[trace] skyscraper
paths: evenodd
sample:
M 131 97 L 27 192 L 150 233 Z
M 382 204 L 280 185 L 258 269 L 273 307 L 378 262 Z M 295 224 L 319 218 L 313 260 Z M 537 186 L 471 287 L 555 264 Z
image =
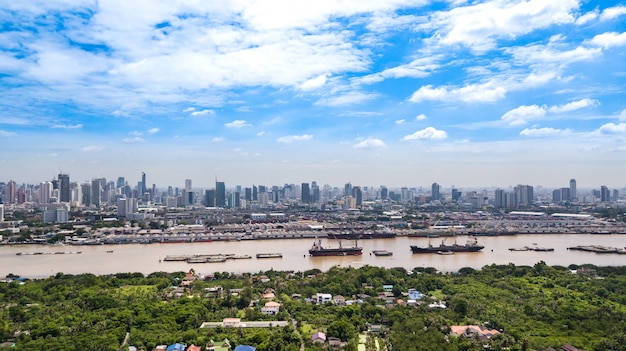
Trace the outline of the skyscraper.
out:
M 9 204 L 15 204 L 17 199 L 17 186 L 15 182 L 16 181 L 10 180 L 7 184 L 7 186 L 5 190 L 6 195 L 5 193 L 6 203 Z
M 569 189 L 570 201 L 574 201 L 577 200 L 576 185 L 576 180 L 574 179 L 570 179 L 569 184 Z
M 354 186 L 353 189 L 353 197 L 355 200 L 355 205 L 357 208 L 361 206 L 362 206 L 362 191 L 360 186 Z
M 47 181 L 45 182 L 41 182 L 39 188 L 38 194 L 39 198 L 39 203 L 42 204 L 46 204 L 50 202 L 50 197 L 51 199 L 53 187 L 52 182 Z
M 138 198 L 142 198 L 143 196 L 146 192 L 147 191 L 146 176 L 145 172 L 142 172 L 141 189 L 140 187 L 141 193 L 142 194 L 138 194 Z
M 216 207 L 226 207 L 226 194 L 225 183 L 216 181 Z
M 311 201 L 311 195 L 309 185 L 309 183 L 302 183 L 301 186 L 301 201 L 304 203 L 310 203 Z
M 101 184 L 101 180 L 99 179 L 93 179 L 91 183 L 90 203 L 93 205 L 99 206 L 101 202 L 101 191 L 102 189 Z
M 440 185 L 437 183 L 433 183 L 431 187 L 431 191 L 432 199 L 433 201 L 440 200 L 441 200 L 440 193 Z
M 186 179 L 185 182 L 185 190 L 190 191 L 192 190 L 192 180 L 190 179 Z
M 58 176 L 59 192 L 60 196 L 59 197 L 60 202 L 71 202 L 70 181 L 69 174 L 59 174 Z

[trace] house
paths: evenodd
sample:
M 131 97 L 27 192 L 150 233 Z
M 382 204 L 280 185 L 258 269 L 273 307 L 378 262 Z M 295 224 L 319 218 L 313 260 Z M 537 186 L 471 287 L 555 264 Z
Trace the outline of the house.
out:
M 383 291 L 387 292 L 391 292 L 393 289 L 393 285 L 383 285 Z
M 188 346 L 186 351 L 201 351 L 201 347 L 197 346 L 193 344 L 189 346 Z
M 458 337 L 463 335 L 468 338 L 473 338 L 471 337 L 477 336 L 480 340 L 484 341 L 495 335 L 500 334 L 500 332 L 494 329 L 488 329 L 483 326 L 473 325 L 468 325 L 464 326 L 450 326 L 451 334 Z
M 341 347 L 346 344 L 342 342 L 341 339 L 333 337 L 329 337 L 328 340 L 329 346 L 333 348 L 339 348 Z
M 420 300 L 422 297 L 422 293 L 418 291 L 415 289 L 409 289 L 408 292 L 408 299 L 411 300 Z
M 230 351 L 231 347 L 230 343 L 228 339 L 224 339 L 221 343 L 222 344 L 217 344 L 212 340 L 210 340 L 209 344 L 207 344 L 206 350 L 209 351 Z
M 167 346 L 166 351 L 185 351 L 186 349 L 186 345 L 184 344 L 177 343 Z
M 325 343 L 327 339 L 325 334 L 322 332 L 315 332 L 311 337 L 312 344 L 313 343 Z
M 395 301 L 395 297 L 393 293 L 391 292 L 379 292 L 378 294 L 378 298 L 384 301 L 385 301 L 386 304 L 393 304 Z
M 223 326 L 226 327 L 230 327 L 235 328 L 239 327 L 241 323 L 241 319 L 239 318 L 224 318 L 223 321 Z
M 165 351 L 167 349 L 167 345 L 160 345 L 156 346 L 153 350 L 154 351 Z
M 337 306 L 344 306 L 346 305 L 346 301 L 344 297 L 340 295 L 337 295 L 333 297 L 333 304 Z
M 262 313 L 266 315 L 277 315 L 280 310 L 280 303 L 279 303 L 272 301 L 268 301 L 261 309 L 261 313 Z
M 564 351 L 582 351 L 577 348 L 569 344 L 566 344 L 561 347 L 561 349 Z
M 273 300 L 275 298 L 275 294 L 271 291 L 264 293 L 262 296 L 263 299 L 268 300 Z
M 254 351 L 256 350 L 255 347 L 254 347 L 247 345 L 239 345 L 235 347 L 234 351 Z
M 213 287 L 209 287 L 204 289 L 204 293 L 205 292 L 207 297 L 215 297 L 219 298 L 222 297 L 223 289 L 221 286 L 215 286 Z
M 332 295 L 330 294 L 318 293 L 311 299 L 317 303 L 315 304 L 321 305 L 326 303 L 332 301 Z

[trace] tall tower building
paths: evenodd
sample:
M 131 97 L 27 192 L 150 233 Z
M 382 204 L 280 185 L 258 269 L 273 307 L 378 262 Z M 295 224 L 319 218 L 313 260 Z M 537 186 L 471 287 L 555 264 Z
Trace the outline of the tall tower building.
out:
M 226 194 L 225 183 L 216 181 L 216 200 L 216 207 L 226 207 Z
M 59 174 L 58 176 L 59 194 L 59 201 L 62 202 L 69 202 L 71 201 L 70 180 L 69 174 Z
M 495 192 L 495 204 L 494 204 L 496 208 L 504 208 L 508 207 L 507 202 L 506 191 L 501 189 L 496 189 Z
M 380 193 L 380 197 L 383 201 L 387 200 L 388 196 L 388 188 L 384 186 L 381 186 Z
M 574 179 L 570 179 L 569 184 L 569 189 L 570 201 L 574 201 L 577 200 L 576 185 L 576 180 Z
M 432 199 L 433 201 L 440 200 L 441 200 L 440 193 L 440 185 L 437 183 L 433 183 L 431 187 L 431 191 Z
M 11 180 L 7 183 L 7 186 L 5 190 L 5 196 L 7 204 L 15 204 L 17 200 L 17 185 L 15 181 Z
M 101 194 L 102 188 L 100 179 L 93 179 L 91 183 L 90 204 L 94 205 L 99 206 L 101 202 Z
M 38 195 L 39 197 L 39 203 L 42 204 L 46 204 L 50 202 L 50 199 L 52 195 L 52 193 L 53 187 L 52 182 L 44 182 L 40 183 Z
M 301 201 L 304 203 L 310 203 L 311 201 L 311 194 L 309 186 L 309 183 L 302 183 L 301 186 Z
M 146 193 L 147 189 L 146 177 L 146 173 L 144 172 L 142 172 L 141 189 L 140 187 L 141 192 L 142 193 L 138 195 L 138 198 L 142 198 L 145 193 Z
M 192 190 L 192 180 L 190 179 L 186 179 L 185 182 L 185 190 L 190 191 Z
M 357 208 L 361 206 L 362 206 L 362 191 L 360 186 L 354 186 L 353 189 L 353 197 L 355 200 L 355 205 Z

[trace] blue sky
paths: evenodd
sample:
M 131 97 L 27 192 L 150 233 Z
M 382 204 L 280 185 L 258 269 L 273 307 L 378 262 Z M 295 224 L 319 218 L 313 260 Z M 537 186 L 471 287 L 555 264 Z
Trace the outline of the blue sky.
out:
M 231 185 L 300 183 L 314 181 L 340 186 L 349 181 L 357 185 L 421 186 L 437 182 L 445 186 L 500 186 L 524 184 L 566 187 L 570 178 L 577 178 L 579 187 L 623 186 L 626 167 L 626 3 L 618 1 L 535 0 L 525 1 L 356 1 L 164 1 L 76 1 L 62 0 L 0 1 L 0 181 L 41 182 L 66 171 L 74 181 L 123 176 L 133 184 L 144 170 L 157 186 L 182 185 L 187 177 L 197 186 L 210 186 L 217 177 Z

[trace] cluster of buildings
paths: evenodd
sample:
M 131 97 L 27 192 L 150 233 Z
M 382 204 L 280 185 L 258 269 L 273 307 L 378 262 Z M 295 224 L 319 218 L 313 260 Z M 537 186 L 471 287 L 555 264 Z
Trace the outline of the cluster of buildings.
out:
M 60 173 L 57 178 L 37 184 L 19 184 L 12 180 L 0 183 L 0 221 L 4 212 L 3 206 L 31 206 L 41 210 L 44 223 L 64 223 L 68 221 L 70 210 L 97 210 L 116 207 L 117 216 L 128 219 L 145 219 L 143 210 L 158 207 L 166 209 L 204 207 L 256 209 L 271 208 L 288 204 L 328 210 L 337 209 L 355 209 L 410 204 L 451 205 L 472 209 L 482 209 L 489 206 L 501 209 L 516 209 L 529 207 L 538 203 L 563 205 L 618 202 L 621 196 L 618 189 L 611 190 L 606 186 L 583 192 L 577 190 L 575 178 L 570 180 L 569 186 L 552 190 L 528 185 L 518 185 L 508 189 L 461 190 L 456 188 L 443 189 L 437 182 L 430 187 L 405 187 L 390 189 L 386 187 L 357 186 L 347 182 L 343 187 L 321 186 L 316 182 L 275 186 L 253 185 L 249 187 L 236 186 L 228 189 L 224 181 L 216 181 L 215 186 L 209 189 L 193 188 L 191 179 L 185 180 L 184 187 L 157 188 L 155 184 L 148 186 L 146 173 L 141 172 L 141 180 L 132 187 L 124 177 L 118 177 L 115 182 L 102 178 L 96 178 L 86 182 L 72 182 L 69 174 Z

